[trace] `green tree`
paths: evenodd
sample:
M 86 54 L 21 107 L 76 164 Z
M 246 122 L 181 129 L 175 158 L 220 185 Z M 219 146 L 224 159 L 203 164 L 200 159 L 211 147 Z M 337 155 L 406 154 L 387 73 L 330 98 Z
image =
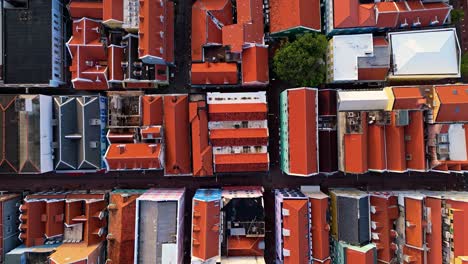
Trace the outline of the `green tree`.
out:
M 325 81 L 326 73 L 326 65 L 325 60 L 327 49 L 327 40 L 324 35 L 307 33 L 299 37 L 292 42 L 285 42 L 276 52 L 273 59 L 273 69 L 278 78 L 285 81 L 288 81 L 297 86 L 307 86 L 314 87 L 320 85 Z
M 460 9 L 453 9 L 451 12 L 451 20 L 453 24 L 456 24 L 460 22 L 463 17 L 464 19 L 464 10 Z
M 468 78 L 468 53 L 464 53 L 461 58 L 461 67 L 460 71 L 461 73 L 461 77 L 465 80 L 467 80 Z

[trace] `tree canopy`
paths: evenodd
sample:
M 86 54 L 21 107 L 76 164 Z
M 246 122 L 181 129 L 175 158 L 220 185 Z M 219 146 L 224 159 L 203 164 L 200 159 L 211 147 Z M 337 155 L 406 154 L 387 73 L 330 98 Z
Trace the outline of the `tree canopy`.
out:
M 314 87 L 320 85 L 325 81 L 326 73 L 326 65 L 325 60 L 327 49 L 327 40 L 324 35 L 318 34 L 307 33 L 290 42 L 288 41 L 283 44 L 276 52 L 273 59 L 273 70 L 279 79 L 290 82 L 297 86 L 305 86 Z
M 451 12 L 451 19 L 452 23 L 456 24 L 459 23 L 464 16 L 464 10 L 460 9 L 453 9 Z
M 464 53 L 461 58 L 461 77 L 464 79 L 462 80 L 467 80 L 468 78 L 468 53 Z

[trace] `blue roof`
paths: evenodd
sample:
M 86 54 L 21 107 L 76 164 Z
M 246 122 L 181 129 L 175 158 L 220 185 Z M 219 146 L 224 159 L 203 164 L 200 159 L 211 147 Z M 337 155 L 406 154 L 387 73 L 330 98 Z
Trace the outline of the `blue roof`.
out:
M 205 201 L 209 201 L 220 200 L 222 192 L 221 189 L 198 189 L 195 194 L 194 199 L 199 200 Z

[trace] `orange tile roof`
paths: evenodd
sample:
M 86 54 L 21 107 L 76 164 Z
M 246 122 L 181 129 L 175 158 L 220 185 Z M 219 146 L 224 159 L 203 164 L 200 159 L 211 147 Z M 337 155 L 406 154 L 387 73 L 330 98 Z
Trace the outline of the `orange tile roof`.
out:
M 375 15 L 371 7 L 374 5 L 370 4 L 360 5 L 358 0 L 334 0 L 333 4 L 335 8 L 334 9 L 334 27 L 337 28 L 363 27 L 371 27 L 375 25 Z
M 213 159 L 212 148 L 209 144 L 208 139 L 208 122 L 207 109 L 206 102 L 203 101 L 199 102 L 189 102 L 189 118 L 191 126 L 192 144 L 192 154 L 193 176 L 213 176 Z
M 451 247 L 452 247 L 454 257 L 468 256 L 468 249 L 466 245 L 466 235 L 468 232 L 468 228 L 466 224 L 468 220 L 468 202 L 464 201 L 460 201 L 448 199 L 447 198 L 446 203 L 451 208 L 451 212 L 453 215 L 453 219 L 451 225 L 451 230 L 453 230 L 453 235 Z
M 438 198 L 432 197 L 425 197 L 425 206 L 431 211 L 429 219 L 431 223 L 431 232 L 426 233 L 426 239 L 427 245 L 430 249 L 427 254 L 428 263 L 443 263 L 443 251 L 442 244 L 443 246 L 442 237 L 443 232 L 442 229 L 442 212 L 444 209 L 442 206 L 442 200 Z
M 110 143 L 134 143 L 135 139 L 137 135 L 135 130 L 131 130 L 133 131 L 130 131 L 115 133 L 108 131 L 107 138 Z
M 162 135 L 161 130 L 162 129 L 161 126 L 152 126 L 150 127 L 146 127 L 141 129 L 142 140 L 143 139 L 152 139 L 161 138 Z
M 124 0 L 103 0 L 103 23 L 109 25 L 113 24 L 117 24 L 121 25 L 123 22 L 123 4 Z
M 367 122 L 362 122 L 363 129 L 362 127 L 363 133 L 361 134 L 344 134 L 344 168 L 345 172 L 361 174 L 366 172 L 368 170 L 367 155 Z M 367 116 L 367 112 L 361 112 L 361 116 L 362 120 L 366 120 Z
M 385 80 L 388 74 L 389 69 L 388 67 L 386 68 L 358 68 L 358 80 L 374 81 Z
M 328 197 L 323 195 L 323 198 L 319 198 L 311 197 L 309 199 L 311 209 L 310 211 L 311 217 L 311 221 L 310 230 L 312 242 L 312 257 L 322 261 L 319 263 L 326 263 L 325 261 L 330 255 L 329 231 L 328 218 Z
M 409 125 L 405 127 L 405 135 L 406 139 L 405 142 L 405 146 L 406 156 L 411 157 L 406 162 L 408 169 L 417 170 L 426 170 L 425 142 L 424 135 L 425 135 L 424 128 L 424 113 L 421 111 L 411 111 L 409 114 L 410 120 Z
M 387 46 L 389 45 L 388 42 L 385 38 L 386 37 L 373 37 L 373 45 L 374 47 Z M 381 3 L 383 3 L 382 1 Z
M 267 105 L 262 103 L 244 103 L 240 104 L 210 104 L 208 111 L 210 121 L 242 121 L 259 120 L 263 120 L 267 119 Z
M 368 168 L 367 161 L 367 139 L 361 134 L 344 134 L 345 154 L 345 172 L 352 173 L 361 174 L 367 172 Z
M 268 47 L 254 46 L 244 50 L 242 56 L 242 81 L 243 85 L 258 84 L 264 84 L 266 85 L 269 81 L 268 72 L 269 70 L 268 65 Z
M 190 174 L 192 170 L 191 165 L 189 126 L 189 104 L 187 95 L 166 95 L 163 99 L 164 110 L 165 146 L 165 174 L 169 175 Z
M 288 249 L 291 255 L 284 257 L 284 264 L 306 264 L 310 263 L 309 255 L 310 253 L 308 236 L 303 234 L 308 232 L 309 217 L 308 216 L 309 208 L 307 199 L 287 199 L 283 201 L 282 208 L 284 210 L 288 210 L 290 214 L 282 216 L 282 226 L 283 230 L 289 230 L 289 236 L 283 236 L 283 248 Z
M 320 1 L 316 0 L 309 1 L 303 0 L 272 0 L 270 3 L 270 32 L 275 33 L 293 29 L 299 27 L 303 27 L 319 31 L 321 30 L 321 12 Z
M 268 153 L 249 153 L 245 154 L 218 154 L 214 155 L 214 159 L 215 169 L 216 172 L 238 172 L 261 171 L 268 171 L 269 165 L 269 158 Z
M 163 64 L 167 61 L 169 63 L 173 61 L 173 33 L 173 15 L 174 9 L 172 1 L 164 0 L 159 1 L 149 0 L 140 0 L 139 15 L 139 45 L 138 50 L 140 59 L 147 63 L 156 64 Z
M 263 256 L 264 252 L 260 244 L 264 242 L 263 238 L 259 237 L 255 237 L 233 236 L 228 236 L 227 239 L 228 251 L 227 256 Z
M 439 111 L 435 115 L 435 122 L 451 122 L 468 121 L 468 85 L 454 85 L 452 86 L 435 86 L 434 88 L 440 101 L 440 106 Z
M 395 98 L 395 101 L 393 107 L 394 110 L 401 109 L 420 109 L 426 104 L 426 100 L 418 87 L 392 87 L 393 94 Z
M 405 219 L 406 223 L 405 232 L 405 243 L 413 247 L 420 248 L 424 247 L 424 240 L 423 240 L 425 225 L 423 217 L 423 201 L 418 199 L 414 199 L 409 197 L 404 197 L 405 207 Z
M 15 131 L 13 134 L 7 133 L 1 133 L 1 145 L 2 151 L 0 155 L 1 159 L 0 162 L 0 166 L 3 172 L 13 172 L 17 173 L 19 169 L 18 166 L 19 161 L 17 158 L 17 154 L 12 154 L 14 153 L 7 150 L 8 143 L 12 141 L 11 138 L 16 138 L 17 133 Z M 10 116 L 12 114 L 17 115 L 15 107 L 18 95 L 12 95 L 11 97 L 3 96 L 0 101 L 0 114 L 4 117 Z M 11 127 L 11 120 L 8 118 L 2 118 L 1 124 L 2 128 Z M 8 131 L 13 131 L 17 130 L 16 128 L 15 129 L 11 129 Z
M 263 14 L 263 0 L 236 0 L 237 14 L 237 24 L 242 24 L 246 27 L 243 29 L 247 31 L 243 34 L 244 42 L 251 43 L 263 43 L 263 29 L 264 25 Z
M 400 12 L 406 9 L 400 9 L 399 21 L 398 25 L 406 22 L 410 27 L 414 23 L 419 21 L 422 27 L 430 26 L 432 22 L 437 20 L 440 22 L 436 25 L 442 25 L 450 12 L 451 8 L 450 6 L 444 3 L 423 3 L 419 1 L 407 1 L 407 7 L 409 7 L 409 12 Z M 399 9 L 402 5 L 398 5 Z
M 206 62 L 204 63 L 192 63 L 191 74 L 191 83 L 196 85 L 207 84 L 238 84 L 238 71 L 236 63 L 212 63 Z
M 318 151 L 317 140 L 317 107 L 315 103 L 317 102 L 317 90 L 307 89 L 294 90 L 288 90 L 288 111 L 289 157 L 290 161 L 289 168 L 290 172 L 295 174 L 308 175 L 318 173 L 318 164 L 317 157 Z
M 371 264 L 375 263 L 376 255 L 374 254 L 376 254 L 375 250 L 372 249 L 365 252 L 355 250 L 351 248 L 346 248 L 346 263 L 349 264 Z
M 385 126 L 386 150 L 387 170 L 391 171 L 402 172 L 406 171 L 406 164 L 405 141 L 405 131 L 403 126 L 399 126 L 395 125 L 395 118 L 396 113 L 392 111 L 392 124 Z M 370 144 L 372 142 L 367 142 Z
M 268 128 L 240 128 L 238 129 L 211 129 L 209 134 L 210 141 L 213 146 L 260 146 L 268 144 Z
M 244 25 L 242 24 L 235 24 L 231 25 L 223 26 L 222 31 L 222 42 L 224 46 L 229 46 L 233 52 L 240 52 L 242 51 L 242 47 L 244 43 L 243 39 L 244 37 Z
M 360 4 L 358 0 L 334 0 L 334 28 L 376 27 L 381 28 L 397 28 L 406 23 L 411 27 L 415 22 L 419 21 L 423 27 L 430 26 L 437 18 L 440 25 L 444 23 L 450 11 L 450 6 L 444 3 L 423 3 L 419 1 L 389 2 L 382 2 L 367 4 Z
M 425 263 L 425 262 L 426 256 L 425 258 L 426 253 L 425 251 L 420 249 L 411 247 L 409 246 L 403 245 L 403 253 L 409 261 L 410 261 L 414 263 Z
M 73 87 L 76 89 L 91 90 L 101 90 L 108 89 L 107 76 L 107 65 L 101 65 L 100 61 L 107 61 L 106 51 L 104 46 L 100 41 L 100 34 L 94 29 L 99 28 L 99 23 L 100 22 L 86 18 L 73 21 L 73 35 L 67 44 L 70 53 L 72 57 L 72 62 L 69 68 L 71 73 Z
M 163 44 L 162 46 L 165 52 L 165 54 L 164 59 L 166 63 L 174 63 L 174 53 L 175 47 L 174 34 L 175 21 L 175 11 L 174 2 L 170 0 L 166 1 L 165 11 L 164 38 Z
M 387 167 L 385 153 L 385 127 L 380 125 L 373 124 L 368 126 L 367 140 L 369 144 L 367 144 L 367 149 L 368 153 L 367 154 L 368 166 L 369 170 L 374 170 L 381 171 L 386 170 Z
M 218 20 L 225 25 L 232 24 L 232 10 L 230 1 L 226 0 L 221 1 L 205 0 L 197 0 L 192 7 L 192 39 L 191 37 L 192 57 L 192 61 L 202 61 L 202 47 L 207 44 L 222 44 L 222 36 L 221 29 L 217 27 L 212 18 L 208 15 L 207 10 Z
M 399 11 L 395 2 L 379 2 L 375 5 L 377 16 L 377 22 L 376 26 L 382 28 L 386 28 L 393 27 L 397 24 L 398 16 Z
M 121 82 L 124 78 L 123 67 L 122 69 L 121 63 L 123 59 L 124 53 L 124 48 L 119 46 L 111 45 L 108 48 L 107 52 L 108 56 L 107 61 L 108 59 L 108 68 L 109 82 L 115 81 L 116 82 Z
M 192 234 L 192 256 L 193 256 L 202 260 L 207 260 L 218 256 L 219 252 L 219 246 L 220 206 L 219 200 L 211 201 L 194 200 L 193 205 Z
M 108 232 L 107 239 L 108 240 L 107 247 L 107 259 L 111 261 L 112 264 L 122 264 L 131 263 L 134 258 L 135 221 L 136 200 L 142 193 L 131 193 L 127 192 L 117 193 L 112 192 L 110 195 L 108 208 L 109 214 Z
M 80 18 L 85 17 L 89 18 L 102 19 L 103 15 L 103 3 L 101 2 L 84 2 L 77 0 L 72 0 L 68 6 L 71 18 Z
M 21 223 L 19 227 L 20 231 L 21 231 L 20 238 L 23 243 L 26 247 L 30 247 L 34 246 L 43 245 L 44 243 L 45 226 L 47 222 L 42 222 L 42 215 L 46 215 L 46 205 L 47 205 L 45 201 L 35 202 L 29 202 L 25 201 L 20 208 L 21 212 L 20 219 Z M 64 205 L 63 199 L 61 202 L 62 206 Z M 63 221 L 62 224 L 63 227 Z
M 108 148 L 105 158 L 110 170 L 131 169 L 161 169 L 162 167 L 160 158 L 161 156 L 161 145 L 159 144 L 134 143 L 132 144 L 111 144 Z
M 93 194 L 83 194 L 68 198 L 65 202 L 65 225 L 72 225 L 82 223 L 83 225 L 83 242 L 87 244 L 88 246 L 100 243 L 105 240 L 105 236 L 103 234 L 105 228 L 107 228 L 107 218 L 101 218 L 100 215 L 104 213 L 107 203 L 103 198 L 98 198 Z M 88 198 L 85 196 L 91 196 Z
M 398 11 L 398 9 L 395 4 L 395 2 L 377 2 L 376 5 L 377 10 L 378 8 L 378 12 L 393 12 Z
M 163 123 L 163 101 L 162 96 L 161 96 L 146 95 L 141 97 L 142 111 L 142 124 L 143 126 L 147 126 L 162 125 Z
M 399 214 L 398 203 L 397 196 L 393 195 L 384 196 L 379 194 L 370 196 L 370 205 L 375 208 L 375 212 L 371 213 L 371 220 L 375 225 L 375 230 L 378 234 L 378 238 L 373 238 L 372 241 L 377 247 L 377 256 L 378 262 L 391 263 L 396 257 L 396 242 L 394 238 L 396 234 L 394 227 L 394 221 L 398 218 Z
M 51 263 L 56 264 L 73 264 L 92 263 L 100 257 L 104 257 L 100 251 L 104 244 L 98 244 L 89 246 L 84 243 L 64 243 L 56 248 L 55 252 L 50 255 L 50 259 Z

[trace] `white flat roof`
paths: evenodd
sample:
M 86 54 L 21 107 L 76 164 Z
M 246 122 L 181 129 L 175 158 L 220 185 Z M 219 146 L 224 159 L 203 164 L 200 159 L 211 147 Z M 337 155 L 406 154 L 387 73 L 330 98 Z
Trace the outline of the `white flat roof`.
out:
M 456 34 L 455 29 L 451 28 L 446 29 L 411 31 L 389 33 L 389 39 L 392 51 L 392 59 L 393 75 L 459 75 L 460 68 L 459 63 L 459 46 Z
M 337 92 L 338 107 L 338 111 L 357 111 L 380 110 L 386 110 L 389 100 L 388 96 L 384 90 L 353 91 L 344 91 L 342 90 Z
M 333 81 L 345 81 L 358 80 L 358 57 L 373 57 L 373 38 L 372 34 L 359 34 L 357 35 L 341 35 L 333 37 Z

